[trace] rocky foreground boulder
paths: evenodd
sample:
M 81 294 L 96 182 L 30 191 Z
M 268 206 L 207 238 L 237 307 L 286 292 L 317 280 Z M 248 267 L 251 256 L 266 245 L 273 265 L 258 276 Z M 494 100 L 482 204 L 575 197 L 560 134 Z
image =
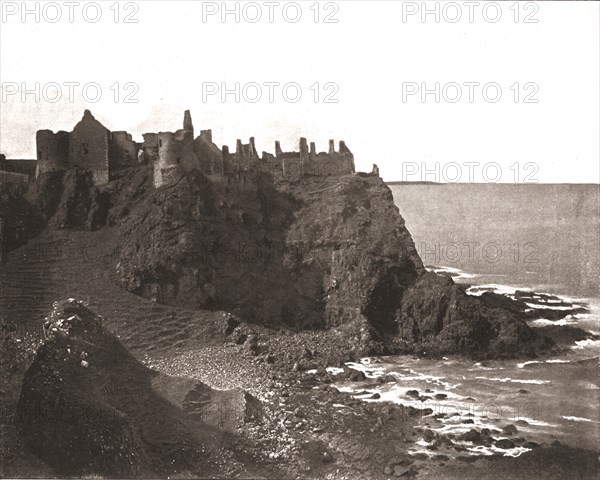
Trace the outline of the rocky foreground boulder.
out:
M 62 476 L 153 477 L 186 472 L 194 477 L 229 474 L 251 474 L 229 453 L 226 467 L 222 465 L 221 456 L 227 451 L 226 432 L 234 432 L 237 426 L 262 419 L 261 402 L 242 390 L 214 391 L 204 384 L 190 379 L 171 377 L 149 369 L 135 359 L 111 332 L 102 327 L 102 320 L 81 302 L 71 299 L 63 302 L 56 302 L 44 325 L 45 340 L 24 377 L 15 417 L 15 422 L 29 448 Z

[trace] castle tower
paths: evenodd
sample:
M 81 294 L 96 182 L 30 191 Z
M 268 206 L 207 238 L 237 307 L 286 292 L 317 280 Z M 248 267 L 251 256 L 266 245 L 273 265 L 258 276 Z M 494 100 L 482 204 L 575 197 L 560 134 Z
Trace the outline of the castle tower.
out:
M 250 155 L 251 158 L 257 158 L 258 156 L 255 145 L 255 138 L 253 137 L 251 137 L 249 141 L 249 145 Z
M 329 140 L 329 153 L 330 155 L 336 153 L 335 150 L 335 143 L 333 139 Z
M 36 179 L 41 174 L 50 172 L 63 171 L 69 167 L 69 132 L 60 131 L 55 134 L 49 130 L 39 130 L 36 134 L 37 156 Z

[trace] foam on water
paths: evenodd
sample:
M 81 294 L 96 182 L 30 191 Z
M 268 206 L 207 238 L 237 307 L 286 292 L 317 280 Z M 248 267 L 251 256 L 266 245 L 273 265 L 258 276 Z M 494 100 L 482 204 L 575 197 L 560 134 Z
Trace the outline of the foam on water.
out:
M 562 416 L 562 418 L 568 420 L 578 422 L 584 422 L 599 423 L 598 421 L 586 418 L 579 417 L 573 416 Z
M 459 280 L 470 279 L 479 277 L 479 274 L 473 274 L 465 272 L 457 268 L 452 267 L 440 266 L 434 267 L 426 267 L 426 270 L 437 274 L 442 273 L 446 273 L 450 274 L 455 280 Z
M 505 377 L 507 378 L 489 377 L 485 377 L 479 376 L 475 379 L 480 379 L 484 380 L 495 381 L 504 383 L 508 382 L 512 383 L 531 384 L 537 384 L 539 385 L 552 383 L 548 380 L 526 379 L 516 379 Z
M 576 341 L 574 346 L 570 348 L 574 350 L 578 350 L 589 349 L 595 351 L 596 353 L 600 352 L 600 340 L 587 339 L 579 341 Z
M 560 326 L 575 325 L 579 323 L 576 319 L 568 318 L 564 318 L 559 320 L 537 319 L 531 322 L 530 326 L 540 326 L 540 327 L 552 325 Z

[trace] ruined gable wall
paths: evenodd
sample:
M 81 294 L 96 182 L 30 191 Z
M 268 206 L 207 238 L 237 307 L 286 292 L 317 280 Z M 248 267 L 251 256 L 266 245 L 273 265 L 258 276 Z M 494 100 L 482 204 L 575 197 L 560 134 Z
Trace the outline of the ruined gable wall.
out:
M 92 180 L 95 185 L 106 184 L 109 180 L 109 154 L 110 132 L 86 110 L 83 119 L 78 123 L 70 134 L 69 149 L 70 153 L 69 158 L 69 163 L 73 166 L 77 166 L 83 169 L 88 170 L 92 173 Z

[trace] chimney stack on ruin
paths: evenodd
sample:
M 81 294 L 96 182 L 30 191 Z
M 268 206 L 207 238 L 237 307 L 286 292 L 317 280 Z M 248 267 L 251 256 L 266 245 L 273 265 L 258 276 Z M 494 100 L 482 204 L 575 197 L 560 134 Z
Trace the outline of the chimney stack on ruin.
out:
M 184 117 L 183 128 L 186 132 L 190 132 L 193 139 L 194 133 L 194 127 L 193 127 L 191 115 L 190 110 L 186 110 L 184 113 Z

